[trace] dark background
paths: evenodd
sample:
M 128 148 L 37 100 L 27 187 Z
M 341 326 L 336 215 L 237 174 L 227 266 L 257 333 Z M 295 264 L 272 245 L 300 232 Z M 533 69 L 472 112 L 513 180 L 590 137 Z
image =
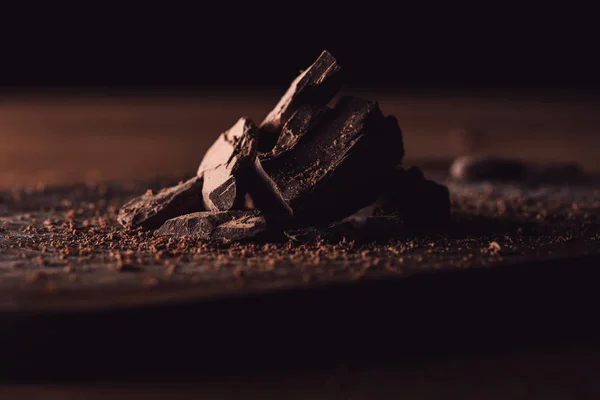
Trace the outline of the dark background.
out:
M 511 8 L 504 4 L 486 4 L 484 8 L 444 9 L 432 4 L 418 12 L 399 2 L 392 6 L 382 2 L 340 4 L 279 3 L 271 7 L 230 3 L 199 3 L 183 7 L 161 2 L 155 5 L 93 3 L 82 5 L 65 5 L 5 2 L 0 7 L 0 37 L 2 42 L 0 88 L 5 91 L 88 90 L 139 91 L 201 91 L 205 90 L 282 89 L 324 49 L 331 50 L 350 74 L 352 87 L 413 91 L 455 92 L 468 91 L 551 92 L 586 96 L 600 94 L 597 56 L 597 31 L 595 22 L 586 20 L 594 14 L 582 9 L 552 9 L 548 6 Z

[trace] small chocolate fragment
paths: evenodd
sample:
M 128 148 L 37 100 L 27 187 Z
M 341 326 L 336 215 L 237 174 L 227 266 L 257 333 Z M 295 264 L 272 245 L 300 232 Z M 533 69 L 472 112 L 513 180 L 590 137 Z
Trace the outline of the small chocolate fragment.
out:
M 421 170 L 412 166 L 409 170 L 397 169 L 394 184 L 387 188 L 383 197 L 380 201 L 384 213 L 393 213 L 398 212 L 402 214 L 406 231 L 410 233 L 434 233 L 444 231 L 448 226 L 450 222 L 451 210 L 450 195 L 447 187 L 425 178 Z
M 254 237 L 261 233 L 265 232 L 267 227 L 265 219 L 258 210 L 250 211 L 226 211 L 216 212 L 212 211 L 192 213 L 180 216 L 169 220 L 154 233 L 160 235 L 182 237 L 189 237 L 197 239 L 217 241 L 230 240 L 235 241 Z
M 334 57 L 328 51 L 323 51 L 313 64 L 293 81 L 287 91 L 276 106 L 267 116 L 260 126 L 259 149 L 262 153 L 270 150 L 276 142 L 283 126 L 292 115 L 303 105 L 311 105 L 319 108 L 325 106 L 341 88 L 342 84 L 341 75 L 341 68 Z
M 131 228 L 142 227 L 148 229 L 155 229 L 159 227 L 166 221 L 176 216 L 193 212 L 203 211 L 202 189 L 203 183 L 202 178 L 194 177 L 185 182 L 169 188 L 164 189 L 155 194 L 149 191 L 149 192 L 128 202 L 121 208 L 117 219 L 125 228 Z
M 456 180 L 471 181 L 504 181 L 523 180 L 526 176 L 528 168 L 524 162 L 516 159 L 482 155 L 460 156 L 454 161 L 450 168 L 450 177 Z
M 206 153 L 198 169 L 197 175 L 204 178 L 204 183 L 202 191 L 204 204 L 207 210 L 216 211 L 226 211 L 232 209 L 235 204 L 242 204 L 246 193 L 245 176 L 252 167 L 256 154 L 256 128 L 252 121 L 242 117 L 233 127 L 219 136 L 219 137 Z
M 400 163 L 404 154 L 401 131 L 394 117 L 385 117 L 376 103 L 353 97 L 343 97 L 334 108 L 317 111 L 313 109 L 303 109 L 296 124 L 293 118 L 287 126 L 291 129 L 308 130 L 277 147 L 274 153 L 259 157 L 265 180 L 272 189 L 272 193 L 287 205 L 297 219 L 308 225 L 324 223 L 340 219 L 373 202 L 394 171 L 395 166 Z

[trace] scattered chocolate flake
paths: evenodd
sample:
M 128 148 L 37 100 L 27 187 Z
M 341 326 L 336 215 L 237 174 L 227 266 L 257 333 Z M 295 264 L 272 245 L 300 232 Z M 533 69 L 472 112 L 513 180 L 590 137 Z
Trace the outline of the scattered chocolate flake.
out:
M 491 241 L 493 242 L 490 242 L 488 249 L 487 248 L 488 253 L 493 255 L 498 254 L 501 250 L 501 246 L 495 241 Z
M 252 211 L 201 212 L 184 215 L 167 221 L 162 227 L 155 232 L 158 235 L 181 237 L 189 237 L 195 239 L 199 239 L 216 241 L 233 240 L 240 240 L 254 237 L 266 231 L 267 226 L 264 218 L 258 210 Z
M 203 211 L 202 190 L 203 179 L 197 177 L 193 177 L 185 182 L 169 188 L 164 189 L 156 194 L 149 192 L 126 203 L 121 209 L 118 216 L 118 221 L 124 226 L 128 228 L 142 227 L 148 229 L 155 229 L 159 227 L 167 220 L 182 214 L 200 211 Z

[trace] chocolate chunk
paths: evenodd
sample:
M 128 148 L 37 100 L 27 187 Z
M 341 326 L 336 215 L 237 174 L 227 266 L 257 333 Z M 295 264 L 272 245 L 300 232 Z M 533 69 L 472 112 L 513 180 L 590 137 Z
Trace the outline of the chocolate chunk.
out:
M 526 177 L 527 171 L 527 167 L 525 163 L 517 159 L 480 155 L 472 155 L 470 156 L 463 156 L 456 159 L 450 167 L 450 177 L 456 180 L 473 181 L 505 181 L 522 180 Z
M 197 175 L 204 178 L 204 183 L 202 191 L 205 208 L 212 211 L 226 211 L 232 209 L 234 205 L 243 203 L 246 189 L 244 177 L 252 167 L 256 154 L 256 128 L 252 121 L 243 117 L 231 128 L 222 134 L 208 150 L 199 167 Z
M 421 170 L 412 166 L 409 170 L 397 169 L 394 184 L 386 188 L 385 195 L 380 200 L 384 213 L 401 213 L 406 230 L 410 233 L 434 233 L 444 231 L 448 226 L 450 222 L 451 210 L 450 195 L 447 187 L 425 178 Z
M 276 146 L 269 153 L 264 153 L 255 159 L 253 175 L 249 177 L 249 194 L 257 208 L 264 210 L 269 210 L 271 214 L 278 215 L 293 215 L 293 211 L 284 199 L 280 190 L 277 185 L 264 170 L 262 162 L 266 160 L 272 160 L 293 149 L 301 137 L 308 133 L 318 119 L 321 114 L 321 111 L 311 106 L 301 106 L 285 124 Z
M 278 186 L 265 171 L 258 156 L 255 160 L 254 168 L 249 175 L 248 173 L 249 195 L 256 208 L 262 210 L 267 210 L 271 215 L 286 216 L 293 216 L 293 211 L 284 198 Z
M 202 196 L 203 179 L 197 177 L 193 177 L 185 182 L 169 188 L 164 189 L 155 194 L 150 191 L 147 193 L 126 203 L 119 211 L 118 220 L 122 225 L 128 228 L 142 227 L 148 229 L 155 229 L 159 227 L 166 221 L 179 215 L 200 211 L 204 211 Z
M 277 142 L 273 149 L 268 153 L 260 155 L 262 160 L 274 158 L 289 150 L 293 149 L 300 139 L 312 130 L 312 129 L 326 110 L 315 107 L 313 106 L 307 105 L 301 107 L 287 120 L 282 129 Z
M 254 237 L 266 231 L 267 226 L 264 218 L 258 210 L 251 211 L 226 211 L 216 212 L 212 211 L 187 214 L 166 221 L 163 226 L 154 233 L 157 235 L 161 235 L 181 237 L 189 237 L 197 239 L 217 241 L 230 240 L 235 241 Z
M 342 85 L 341 69 L 335 58 L 328 51 L 323 51 L 314 63 L 294 80 L 287 91 L 276 106 L 267 116 L 260 126 L 261 134 L 259 140 L 259 151 L 268 152 L 276 142 L 283 126 L 290 117 L 303 105 L 311 105 L 319 108 L 325 106 L 335 95 L 340 89 Z
M 395 166 L 400 163 L 404 154 L 401 131 L 395 118 L 384 116 L 376 103 L 353 97 L 343 97 L 334 108 L 317 111 L 313 108 L 306 108 L 296 113 L 297 119 L 292 118 L 287 125 L 293 135 L 294 129 L 299 133 L 291 139 L 284 139 L 283 145 L 275 147 L 275 152 L 258 158 L 265 180 L 272 189 L 272 193 L 287 205 L 297 219 L 308 225 L 338 220 L 373 202 L 394 171 Z

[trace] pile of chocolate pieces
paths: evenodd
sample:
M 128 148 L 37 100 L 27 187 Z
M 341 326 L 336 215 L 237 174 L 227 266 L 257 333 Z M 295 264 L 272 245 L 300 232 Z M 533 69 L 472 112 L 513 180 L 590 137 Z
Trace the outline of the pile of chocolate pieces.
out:
M 156 229 L 155 234 L 215 241 L 229 241 L 264 238 L 288 238 L 299 241 L 316 239 L 372 238 L 400 236 L 407 233 L 436 232 L 444 229 L 450 220 L 450 200 L 447 188 L 427 179 L 417 168 L 404 169 L 400 167 L 404 154 L 402 133 L 394 116 L 384 116 L 377 103 L 355 97 L 341 97 L 332 108 L 327 106 L 342 87 L 342 71 L 335 58 L 325 50 L 312 65 L 298 76 L 276 106 L 258 127 L 249 118 L 241 118 L 228 130 L 221 134 L 202 159 L 196 177 L 156 193 L 150 191 L 124 205 L 119 214 L 119 222 L 127 228 Z

